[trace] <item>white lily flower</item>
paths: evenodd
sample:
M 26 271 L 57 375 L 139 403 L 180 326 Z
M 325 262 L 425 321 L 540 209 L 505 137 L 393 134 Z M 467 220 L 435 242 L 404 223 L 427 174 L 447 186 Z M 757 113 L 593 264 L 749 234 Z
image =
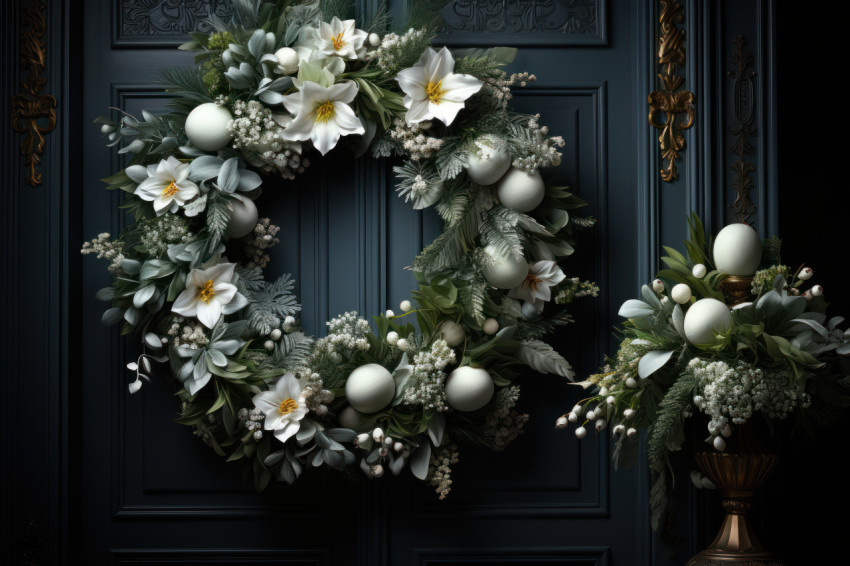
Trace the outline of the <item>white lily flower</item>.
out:
M 183 163 L 172 156 L 156 165 L 150 165 L 146 168 L 140 165 L 135 165 L 127 168 L 126 173 L 133 180 L 140 183 L 136 189 L 135 194 L 144 200 L 153 202 L 154 210 L 158 216 L 168 212 L 174 213 L 182 206 L 199 195 L 200 191 L 197 185 L 188 179 L 190 163 Z
M 366 51 L 365 43 L 368 38 L 368 33 L 355 28 L 355 19 L 342 21 L 335 15 L 330 23 L 321 22 L 319 28 L 308 27 L 303 30 L 295 47 L 303 60 L 314 60 L 319 57 L 325 57 L 336 56 L 346 60 L 355 60 L 362 57 Z
M 189 317 L 197 317 L 200 322 L 208 328 L 213 328 L 218 321 L 222 314 L 231 314 L 246 306 L 248 302 L 246 298 L 238 292 L 236 286 L 231 283 L 236 265 L 232 263 L 223 263 L 204 269 L 193 269 L 186 280 L 186 288 L 177 298 L 172 307 L 172 311 L 182 316 Z
M 273 390 L 261 392 L 254 396 L 252 400 L 255 407 L 263 412 L 265 416 L 264 423 L 264 429 L 273 431 L 276 438 L 283 443 L 296 434 L 300 427 L 300 422 L 309 411 L 301 395 L 302 391 L 301 385 L 292 373 L 287 373 L 278 380 Z
M 283 133 L 283 139 L 291 141 L 311 140 L 316 148 L 324 155 L 334 147 L 342 135 L 363 134 L 365 130 L 361 122 L 349 105 L 357 95 L 357 88 L 354 82 L 346 81 L 325 87 L 311 81 L 304 81 L 302 89 L 295 93 L 284 97 L 283 102 L 287 110 L 296 117 Z
M 538 313 L 543 311 L 544 303 L 551 300 L 551 288 L 567 278 L 555 261 L 543 260 L 530 265 L 528 274 L 521 284 L 510 291 L 508 296 L 514 298 L 522 300 L 534 307 Z
M 443 47 L 439 53 L 430 48 L 424 52 L 414 67 L 400 71 L 396 78 L 401 88 L 405 92 L 404 103 L 408 110 L 405 121 L 410 124 L 436 118 L 448 126 L 452 123 L 458 113 L 464 106 L 464 102 L 482 88 L 483 82 L 469 75 L 453 73 L 454 67 L 454 60 L 447 48 Z

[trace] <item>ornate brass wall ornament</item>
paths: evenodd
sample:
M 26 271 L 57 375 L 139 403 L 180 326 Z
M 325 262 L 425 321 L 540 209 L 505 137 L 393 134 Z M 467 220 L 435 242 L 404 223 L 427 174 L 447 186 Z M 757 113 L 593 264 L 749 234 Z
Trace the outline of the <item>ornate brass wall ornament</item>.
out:
M 42 93 L 47 81 L 42 75 L 46 65 L 46 6 L 43 0 L 34 0 L 30 3 L 21 7 L 21 28 L 20 49 L 21 68 L 27 72 L 27 78 L 21 80 L 22 91 L 13 97 L 11 122 L 14 130 L 25 135 L 19 146 L 29 169 L 26 180 L 27 184 L 35 187 L 43 183 L 43 176 L 37 168 L 40 163 L 45 144 L 44 136 L 55 128 L 57 120 L 55 110 L 57 103 L 56 98 L 51 95 Z
M 740 222 L 746 222 L 756 212 L 756 207 L 749 196 L 755 181 L 749 176 L 756 171 L 756 165 L 745 160 L 745 155 L 754 153 L 754 149 L 748 138 L 757 135 L 757 129 L 754 124 L 754 108 L 755 92 L 753 80 L 755 73 L 752 69 L 753 56 L 743 50 L 747 42 L 744 36 L 738 36 L 733 41 L 736 48 L 731 57 L 734 68 L 728 75 L 733 78 L 732 89 L 732 110 L 734 122 L 728 129 L 733 137 L 729 150 L 738 157 L 730 168 L 735 173 L 732 184 L 736 194 L 735 202 L 729 207 Z
M 660 171 L 663 181 L 670 182 L 678 178 L 678 173 L 676 163 L 679 159 L 679 153 L 685 148 L 685 139 L 681 132 L 693 126 L 695 116 L 693 106 L 695 99 L 694 94 L 683 89 L 684 77 L 677 73 L 677 67 L 683 67 L 685 62 L 684 31 L 676 25 L 684 20 L 682 4 L 677 0 L 660 0 L 661 5 L 658 62 L 661 69 L 658 75 L 664 90 L 655 90 L 648 95 L 649 111 L 649 123 L 660 132 L 658 139 L 662 153 L 662 162 L 667 162 Z M 664 121 L 659 121 L 660 113 L 664 113 Z

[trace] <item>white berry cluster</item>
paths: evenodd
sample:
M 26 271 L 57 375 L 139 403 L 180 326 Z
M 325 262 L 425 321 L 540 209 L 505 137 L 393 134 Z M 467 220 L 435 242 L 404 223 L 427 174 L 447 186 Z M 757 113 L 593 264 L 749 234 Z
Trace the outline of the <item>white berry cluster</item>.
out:
M 296 173 L 302 173 L 309 164 L 308 160 L 302 159 L 296 146 L 284 140 L 282 135 L 287 116 L 277 115 L 257 101 L 235 101 L 233 109 L 234 118 L 228 125 L 228 130 L 233 136 L 232 146 L 237 149 L 245 149 L 259 156 L 260 161 L 250 160 L 251 164 L 268 170 L 272 168 L 277 169 L 284 179 L 294 179 Z
M 455 444 L 451 443 L 440 447 L 432 452 L 429 464 L 429 469 L 427 477 L 427 481 L 435 488 L 440 500 L 444 500 L 450 492 L 452 483 L 451 474 L 451 466 L 459 462 L 459 451 Z
M 383 37 L 379 46 L 374 50 L 367 53 L 364 59 L 374 61 L 378 68 L 384 71 L 390 71 L 395 69 L 405 62 L 406 56 L 412 49 L 421 52 L 422 50 L 421 45 L 427 41 L 425 29 L 415 29 L 411 28 L 401 36 L 395 33 L 389 33 Z
M 181 216 L 171 214 L 167 214 L 148 221 L 142 221 L 140 241 L 152 257 L 162 257 L 171 245 L 192 242 L 196 237 L 189 229 L 189 221 Z
M 581 281 L 578 277 L 567 279 L 561 283 L 553 301 L 558 304 L 567 304 L 578 298 L 587 297 L 585 296 L 598 297 L 600 289 L 598 285 L 590 281 Z
M 96 238 L 89 242 L 84 242 L 81 251 L 82 255 L 95 254 L 98 259 L 106 259 L 111 262 L 108 268 L 109 273 L 113 275 L 122 275 L 121 263 L 126 257 L 122 254 L 124 243 L 118 240 L 112 241 L 109 233 L 104 232 L 99 234 Z
M 560 165 L 562 154 L 556 149 L 564 147 L 565 143 L 564 139 L 559 136 L 548 138 L 549 127 L 539 125 L 540 114 L 530 117 L 524 139 L 519 148 L 524 156 L 515 158 L 513 162 L 513 167 L 529 172 L 535 172 L 541 168 Z
M 365 351 L 369 349 L 369 344 L 366 337 L 370 330 L 369 322 L 359 317 L 357 312 L 351 311 L 338 316 L 326 323 L 329 329 L 327 337 L 321 340 L 325 341 L 325 348 L 330 352 L 338 351 L 341 349 L 352 351 L 356 350 Z
M 238 412 L 237 416 L 247 430 L 253 431 L 252 437 L 257 441 L 261 440 L 263 435 L 263 426 L 264 414 L 258 409 L 254 408 L 250 410 L 246 408 L 241 408 Z
M 319 417 L 325 417 L 328 412 L 328 404 L 332 402 L 336 398 L 331 390 L 324 389 L 319 374 L 311 374 L 311 382 L 302 390 L 301 397 L 305 405 Z
M 695 406 L 710 417 L 708 429 L 713 436 L 720 434 L 728 436 L 729 432 L 728 425 L 740 425 L 746 423 L 758 410 L 771 419 L 784 419 L 798 407 L 806 407 L 810 405 L 810 397 L 807 393 L 797 390 L 787 369 L 765 370 L 741 361 L 732 366 L 722 361 L 710 362 L 700 358 L 694 358 L 688 365 L 688 371 L 700 380 L 693 400 Z
M 172 323 L 168 331 L 168 335 L 171 336 L 171 342 L 174 347 L 178 347 L 182 346 L 195 350 L 209 343 L 209 340 L 204 330 L 204 327 L 199 323 L 191 323 L 183 325 L 184 320 L 183 317 L 176 316 L 172 319 Z
M 440 150 L 444 143 L 442 139 L 430 137 L 425 134 L 432 126 L 430 120 L 412 124 L 407 124 L 403 119 L 395 119 L 394 126 L 389 132 L 391 138 L 397 142 L 410 157 L 413 162 L 431 158 Z
M 536 81 L 536 76 L 527 72 L 515 73 L 509 76 L 503 71 L 495 76 L 483 79 L 490 87 L 492 96 L 502 110 L 506 110 L 510 101 L 513 97 L 511 90 L 512 86 L 526 87 L 527 83 Z
M 430 351 L 421 351 L 414 356 L 414 368 L 411 380 L 412 385 L 405 389 L 404 402 L 409 405 L 420 405 L 429 409 L 435 409 L 440 412 L 446 411 L 448 407 L 446 403 L 445 382 L 447 375 L 444 370 L 456 363 L 456 356 L 445 340 L 440 339 L 435 341 L 431 346 Z
M 269 249 L 280 242 L 276 236 L 281 227 L 271 224 L 270 218 L 261 218 L 255 226 L 251 235 L 251 239 L 245 242 L 243 248 L 246 253 L 249 257 L 247 264 L 248 268 L 257 267 L 261 269 L 265 268 L 270 261 L 270 257 L 265 251 Z
M 487 416 L 482 432 L 489 440 L 494 451 L 502 451 L 523 432 L 523 428 L 529 419 L 529 414 L 519 414 L 515 409 L 519 396 L 520 390 L 518 386 L 512 386 L 501 389 L 498 393 L 494 405 L 494 410 Z

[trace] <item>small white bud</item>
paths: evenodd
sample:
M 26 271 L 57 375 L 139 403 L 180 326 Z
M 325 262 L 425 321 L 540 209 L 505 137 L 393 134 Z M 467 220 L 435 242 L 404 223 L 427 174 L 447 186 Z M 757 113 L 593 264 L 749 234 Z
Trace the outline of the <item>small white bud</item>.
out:
M 381 39 L 377 33 L 371 33 L 368 37 L 369 44 L 372 46 L 376 46 L 380 44 Z
M 567 427 L 568 425 L 568 421 L 567 417 L 562 416 L 557 419 L 556 424 L 556 428 L 559 429 L 563 429 Z
M 103 124 L 101 127 L 101 134 L 106 135 L 110 134 L 115 131 L 115 127 L 111 125 L 107 124 Z
M 386 340 L 389 345 L 395 345 L 397 344 L 399 340 L 399 336 L 397 332 L 393 331 L 392 331 L 387 334 Z
M 494 335 L 499 329 L 499 324 L 497 320 L 493 318 L 487 318 L 482 326 L 483 332 L 487 335 Z
M 582 439 L 586 437 L 587 435 L 587 431 L 585 427 L 580 427 L 576 429 L 575 434 L 577 438 Z
M 577 406 L 576 404 L 572 410 L 572 413 L 574 413 L 577 415 L 581 415 L 583 411 L 583 407 L 582 406 L 577 404 Z
M 695 278 L 702 279 L 707 273 L 707 269 L 704 265 L 700 263 L 695 265 L 692 269 L 692 273 Z
M 627 437 L 631 439 L 631 438 L 635 438 L 637 435 L 637 430 L 634 428 L 629 428 L 626 432 Z
M 820 285 L 814 285 L 811 290 L 811 294 L 816 297 L 822 296 L 824 290 L 822 286 Z
M 406 352 L 409 348 L 409 344 L 407 340 L 402 338 L 398 340 L 396 345 L 402 352 Z
M 269 340 L 266 340 L 264 344 L 264 348 L 269 352 L 273 351 L 275 346 L 273 341 Z
M 282 336 L 282 333 L 280 329 L 276 328 L 274 329 L 273 329 L 269 335 L 270 339 L 274 341 L 278 341 Z
M 289 75 L 298 71 L 300 61 L 298 53 L 293 48 L 287 47 L 283 47 L 276 52 L 275 55 L 282 69 L 284 74 Z
M 811 300 L 813 297 L 812 292 L 809 290 L 808 290 L 803 293 L 803 297 L 807 300 Z
M 606 397 L 606 403 L 609 405 L 613 405 L 616 401 L 615 397 L 613 395 Z
M 596 419 L 596 415 L 595 411 L 591 410 L 590 410 L 585 415 L 588 420 L 592 420 Z
M 384 435 L 384 431 L 380 428 L 375 428 L 372 433 L 372 438 L 373 436 L 374 441 L 379 443 L 383 441 Z
M 392 309 L 387 309 L 385 316 L 388 318 L 394 317 L 395 315 L 394 311 L 390 310 Z
M 806 267 L 802 269 L 798 275 L 798 278 L 805 281 L 806 280 L 810 280 L 814 273 L 814 270 L 808 267 Z
M 724 439 L 720 436 L 716 436 L 713 441 L 714 448 L 720 452 L 724 451 L 726 447 L 726 443 Z
M 403 300 L 400 304 L 400 310 L 403 312 L 407 312 L 411 310 L 412 309 L 412 305 L 410 301 L 408 300 Z
M 602 387 L 599 392 L 599 396 L 602 397 L 607 396 L 609 391 L 607 387 Z
M 663 296 L 660 301 L 662 305 L 667 305 L 670 301 L 669 297 L 667 296 Z
M 622 434 L 625 430 L 625 426 L 621 424 L 617 424 L 613 429 L 613 433 L 614 435 L 618 435 Z
M 393 446 L 393 450 L 398 453 L 398 452 L 402 452 L 404 449 L 404 444 L 400 442 L 395 442 Z
M 383 476 L 384 472 L 384 468 L 380 464 L 372 467 L 372 472 L 374 476 L 374 477 L 379 478 Z
M 607 428 L 607 421 L 603 420 L 604 419 L 600 419 L 596 421 L 595 426 L 597 432 L 601 432 Z
M 370 438 L 369 434 L 365 433 L 361 433 L 356 437 L 357 445 L 361 446 L 368 442 Z
M 391 437 L 387 436 L 384 440 L 384 444 L 388 446 L 392 446 L 393 442 L 394 444 L 394 439 Z
M 684 304 L 691 300 L 692 292 L 690 288 L 687 284 L 680 283 L 674 286 L 671 291 L 671 297 L 676 303 L 680 304 Z
M 567 416 L 567 420 L 574 423 L 578 421 L 578 416 L 576 413 L 570 412 Z
M 291 316 L 287 316 L 284 320 L 284 325 L 289 326 L 293 326 L 296 322 L 296 321 L 294 317 L 290 315 Z
M 633 417 L 635 415 L 636 411 L 632 409 L 628 409 L 624 410 L 623 415 L 625 419 L 629 419 Z
M 665 288 L 663 282 L 659 279 L 655 279 L 652 283 L 652 287 L 653 291 L 660 294 L 660 293 L 664 292 Z
M 637 381 L 632 377 L 630 377 L 626 379 L 625 383 L 627 387 L 632 388 L 636 388 L 637 386 Z

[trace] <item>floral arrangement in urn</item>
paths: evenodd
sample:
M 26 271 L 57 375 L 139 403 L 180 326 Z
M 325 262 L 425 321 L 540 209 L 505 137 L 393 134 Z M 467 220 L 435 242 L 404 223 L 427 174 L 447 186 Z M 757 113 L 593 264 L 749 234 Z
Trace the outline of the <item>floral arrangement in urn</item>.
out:
M 850 375 L 847 362 L 850 352 L 850 330 L 842 330 L 843 317 L 828 317 L 824 288 L 816 283 L 814 270 L 804 264 L 796 269 L 781 263 L 779 239 L 761 240 L 751 227 L 743 223 L 727 226 L 712 240 L 707 240 L 700 219 L 693 213 L 689 219 L 690 239 L 685 242 L 686 254 L 665 246 L 667 268 L 641 290 L 641 298 L 626 301 L 618 312 L 624 319 L 620 348 L 600 372 L 579 383 L 591 393 L 556 421 L 559 429 L 574 425 L 576 437 L 585 438 L 590 430 L 609 431 L 617 441 L 613 457 L 618 466 L 634 463 L 638 454 L 639 430 L 646 430 L 648 463 L 653 477 L 650 498 L 653 528 L 657 528 L 670 500 L 669 453 L 680 450 L 690 430 L 688 419 L 699 417 L 705 424 L 703 438 L 693 439 L 708 454 L 722 454 L 745 445 L 750 452 L 764 452 L 752 446 L 752 425 L 756 420 L 769 424 L 795 416 L 805 426 L 816 424 L 832 409 L 850 405 Z M 765 475 L 774 462 L 760 459 L 757 471 L 746 467 L 754 464 L 729 457 L 706 463 L 706 475 L 696 471 L 690 475 L 698 487 L 711 487 L 745 471 Z M 759 560 L 757 543 L 749 544 L 748 556 Z M 718 463 L 732 466 L 726 475 Z

